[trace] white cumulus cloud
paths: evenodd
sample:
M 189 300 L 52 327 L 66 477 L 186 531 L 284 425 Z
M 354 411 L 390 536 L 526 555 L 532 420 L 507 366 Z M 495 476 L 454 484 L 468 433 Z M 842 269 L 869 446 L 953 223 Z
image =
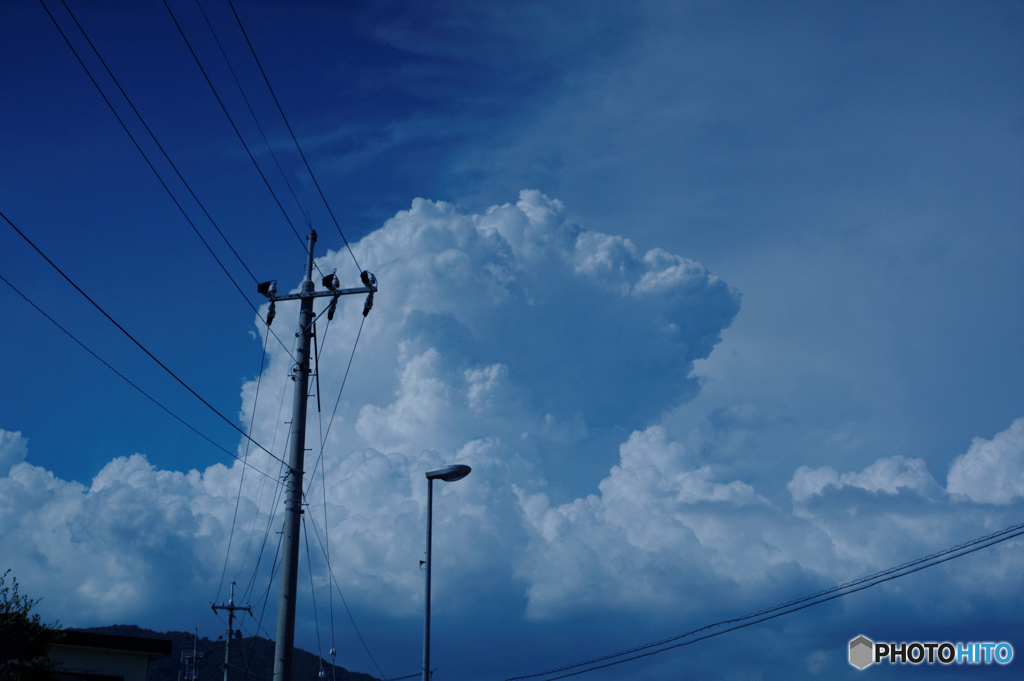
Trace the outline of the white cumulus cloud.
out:
M 694 361 L 707 356 L 739 309 L 739 294 L 699 264 L 656 248 L 643 255 L 627 238 L 588 231 L 568 220 L 563 204 L 536 191 L 523 191 L 517 203 L 494 206 L 481 214 L 464 214 L 451 204 L 419 199 L 353 247 L 361 265 L 375 273 L 381 286 L 360 342 L 360 354 L 346 391 L 353 401 L 339 411 L 344 426 L 337 436 L 359 446 L 413 454 L 425 448 L 451 454 L 470 440 L 495 437 L 507 444 L 519 441 L 517 453 L 543 468 L 546 458 L 564 456 L 594 428 L 621 427 L 626 432 L 649 425 L 661 412 L 696 394 L 700 386 L 691 374 Z M 361 310 L 348 304 L 339 313 L 321 356 L 321 382 L 326 394 L 340 379 Z M 347 251 L 331 252 L 318 260 L 322 271 L 353 269 Z M 280 358 L 277 370 L 284 371 L 290 361 Z
M 1024 495 L 1024 418 L 1017 418 L 1008 429 L 999 433 L 991 440 L 975 438 L 969 450 L 954 461 L 947 476 L 947 488 L 949 492 L 963 495 L 978 503 L 1007 504 Z
M 803 465 L 797 469 L 792 480 L 787 486 L 792 495 L 794 502 L 803 502 L 815 495 L 820 495 L 826 486 L 830 485 L 838 489 L 848 485 L 871 492 L 884 492 L 895 495 L 900 488 L 907 488 L 922 494 L 934 493 L 942 490 L 928 471 L 924 460 L 916 458 L 910 459 L 900 456 L 881 458 L 860 472 L 849 472 L 841 475 L 828 466 L 814 469 Z
M 448 463 L 468 463 L 474 471 L 464 482 L 436 484 L 434 515 L 437 608 L 457 609 L 463 621 L 525 618 L 531 626 L 591 612 L 606 618 L 622 612 L 705 618 L 710 606 L 741 613 L 867 574 L 1010 525 L 1021 509 L 1023 418 L 990 441 L 978 440 L 954 463 L 944 491 L 921 458 L 883 457 L 858 471 L 801 467 L 791 474 L 791 509 L 768 501 L 775 497 L 670 437 L 658 416 L 698 392 L 692 363 L 708 355 L 738 310 L 739 294 L 699 264 L 656 248 L 642 254 L 627 238 L 589 232 L 569 221 L 561 203 L 529 190 L 517 202 L 467 216 L 450 204 L 419 199 L 353 247 L 362 265 L 377 275 L 381 290 L 366 322 L 345 391 L 333 407 L 361 321 L 362 301 L 344 301 L 331 325 L 318 323 L 320 412 L 310 406 L 307 434 L 306 520 L 316 586 L 329 584 L 318 541 L 329 526 L 333 569 L 353 608 L 401 623 L 420 614 L 427 470 Z M 87 486 L 62 480 L 26 460 L 27 440 L 19 433 L 0 430 L 0 543 L 27 592 L 46 592 L 44 609 L 74 626 L 129 621 L 190 628 L 194 613 L 181 610 L 183 592 L 212 599 L 224 565 L 255 603 L 265 591 L 280 522 L 279 463 L 250 447 L 247 461 L 267 477 L 234 462 L 186 472 L 158 470 L 140 453 L 114 457 Z M 259 381 L 241 386 L 241 414 L 255 438 L 282 456 L 288 436 L 291 358 L 272 342 L 270 364 Z M 993 595 L 1019 597 L 1021 560 L 1009 542 L 991 549 L 991 561 L 962 564 L 955 577 L 958 599 Z M 581 483 L 578 472 L 605 443 L 594 432 L 616 433 L 617 457 L 599 484 Z M 347 252 L 331 252 L 317 260 L 322 270 L 352 271 Z M 811 672 L 825 668 L 820 654 L 806 661 Z M 294 314 L 279 302 L 281 326 Z M 258 556 L 262 566 L 249 588 Z
M 27 454 L 27 439 L 22 436 L 21 432 L 11 432 L 0 429 L 0 474 L 6 474 L 14 465 L 23 462 Z

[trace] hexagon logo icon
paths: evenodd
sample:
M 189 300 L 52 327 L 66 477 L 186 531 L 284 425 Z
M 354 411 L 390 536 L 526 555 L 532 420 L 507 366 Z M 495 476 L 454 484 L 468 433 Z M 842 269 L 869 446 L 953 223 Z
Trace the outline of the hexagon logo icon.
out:
M 862 635 L 849 642 L 849 660 L 850 664 L 862 670 L 873 663 L 873 642 Z

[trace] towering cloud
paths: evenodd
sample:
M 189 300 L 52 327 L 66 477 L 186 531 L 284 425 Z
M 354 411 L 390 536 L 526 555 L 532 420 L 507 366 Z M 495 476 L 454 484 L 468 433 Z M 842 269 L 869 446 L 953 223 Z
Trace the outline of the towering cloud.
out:
M 1024 418 L 1016 419 L 1009 429 L 1000 433 L 991 441 L 976 437 L 968 452 L 958 457 L 954 462 L 948 474 L 947 487 L 950 492 L 964 495 L 974 502 L 1005 505 L 1024 496 Z
M 306 532 L 310 536 L 314 583 L 322 590 L 330 584 L 319 548 L 329 527 L 333 569 L 353 608 L 413 628 L 421 605 L 425 471 L 446 462 L 470 463 L 475 472 L 463 482 L 437 485 L 435 506 L 439 600 L 463 622 L 492 621 L 496 616 L 531 627 L 585 613 L 597 626 L 625 612 L 704 621 L 709 605 L 741 613 L 902 562 L 1012 523 L 1021 510 L 1023 418 L 990 441 L 978 440 L 953 464 L 944 490 L 921 459 L 886 456 L 858 471 L 799 467 L 789 483 L 792 507 L 781 507 L 767 491 L 730 477 L 670 436 L 658 417 L 699 391 L 692 363 L 709 354 L 739 309 L 739 294 L 699 264 L 656 248 L 643 253 L 626 238 L 589 232 L 571 222 L 560 202 L 526 190 L 517 202 L 469 216 L 448 203 L 418 200 L 353 247 L 361 266 L 377 274 L 381 292 L 363 328 L 345 392 L 337 396 L 362 319 L 360 301 L 344 301 L 331 325 L 318 321 L 320 405 L 307 424 Z M 0 534 L 9 565 L 32 593 L 46 594 L 43 610 L 74 626 L 121 621 L 187 628 L 216 592 L 223 567 L 256 603 L 265 592 L 279 524 L 278 462 L 240 443 L 238 453 L 265 476 L 236 463 L 183 472 L 157 470 L 142 454 L 116 455 L 88 486 L 60 480 L 26 460 L 26 441 L 19 433 L 0 432 Z M 257 439 L 282 454 L 287 434 L 290 356 L 271 342 L 271 361 L 260 380 L 241 387 L 242 416 Z M 1021 598 L 1019 551 L 1004 543 L 984 565 L 964 562 L 957 594 L 981 604 L 994 593 Z M 319 258 L 319 269 L 355 279 L 351 257 L 343 250 Z M 279 302 L 279 326 L 292 317 Z
M 355 252 L 362 266 L 376 272 L 381 289 L 363 335 L 358 367 L 346 392 L 357 396 L 342 416 L 355 430 L 343 432 L 362 446 L 413 453 L 430 448 L 449 455 L 473 439 L 498 437 L 511 450 L 542 466 L 547 457 L 563 457 L 594 429 L 617 428 L 625 432 L 647 426 L 662 413 L 699 390 L 692 361 L 707 357 L 739 309 L 739 295 L 701 265 L 656 248 L 642 254 L 629 239 L 586 231 L 568 220 L 563 204 L 534 191 L 524 191 L 516 205 L 495 206 L 480 215 L 465 215 L 449 204 L 419 199 L 357 245 Z M 349 305 L 326 345 L 322 379 L 337 386 L 357 323 L 359 306 Z M 353 270 L 346 251 L 321 258 L 320 269 Z

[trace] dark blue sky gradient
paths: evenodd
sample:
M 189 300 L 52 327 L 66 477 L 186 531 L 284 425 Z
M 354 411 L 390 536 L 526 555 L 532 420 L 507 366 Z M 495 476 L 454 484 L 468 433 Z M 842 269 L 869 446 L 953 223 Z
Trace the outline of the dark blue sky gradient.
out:
M 644 642 L 775 604 L 1021 522 L 1022 496 L 998 504 L 954 498 L 946 489 L 950 468 L 978 439 L 993 440 L 1024 415 L 1024 12 L 1019 2 L 445 2 L 268 2 L 235 2 L 265 72 L 348 241 L 374 250 L 382 290 L 340 414 L 336 475 L 374 491 L 382 506 L 344 511 L 350 528 L 376 514 L 396 532 L 390 553 L 350 535 L 351 603 L 393 675 L 416 671 L 420 625 L 399 555 L 421 530 L 415 490 L 388 497 L 431 453 L 448 461 L 475 441 L 486 454 L 471 487 L 443 498 L 478 505 L 482 526 L 462 516 L 448 528 L 483 542 L 446 565 L 468 589 L 438 586 L 453 604 L 436 611 L 438 659 L 446 678 L 504 678 Z M 160 154 L 58 0 L 45 3 L 224 268 L 223 273 L 123 130 L 38 1 L 10 0 L 0 5 L 0 209 L 77 283 L 177 375 L 241 428 L 251 412 L 240 391 L 261 373 L 262 340 L 253 321 L 257 279 L 292 289 L 302 276 L 305 215 L 319 234 L 318 256 L 344 247 L 225 1 L 201 0 L 301 206 L 280 175 L 193 0 L 168 2 L 287 214 L 281 214 L 160 0 L 68 4 L 172 160 L 253 274 L 240 264 Z M 586 678 L 829 678 L 854 678 L 842 648 L 859 633 L 878 640 L 1010 640 L 1024 656 L 1020 586 L 1004 587 L 1021 566 L 1021 546 L 1008 544 L 835 603 Z M 212 490 L 229 458 L 144 399 L 0 282 L 0 429 L 27 438 L 27 463 L 86 486 L 115 459 L 141 452 L 159 472 L 200 471 Z M 0 275 L 145 391 L 220 445 L 235 452 L 241 439 L 104 319 L 7 225 L 0 221 Z M 450 219 L 474 220 L 532 188 L 565 206 L 554 235 L 601 233 L 630 240 L 633 249 L 606 244 L 623 269 L 587 279 L 579 262 L 552 246 L 542 267 L 504 242 L 408 235 L 437 217 L 412 205 L 415 198 L 451 203 Z M 454 392 L 467 372 L 499 364 L 507 368 L 507 391 L 492 393 L 497 415 L 451 407 L 417 432 L 401 400 L 434 378 Z M 695 488 L 759 499 L 673 503 L 625 461 L 624 442 L 660 426 Z M 698 297 L 679 289 L 647 298 L 614 295 L 619 276 L 638 276 L 645 254 L 656 247 L 699 263 L 718 281 Z M 159 552 L 134 533 L 149 521 L 91 525 L 69 511 L 69 536 L 127 561 L 139 551 L 138 584 L 169 584 Z M 200 607 L 214 597 L 202 571 L 223 559 L 215 523 L 166 505 L 174 545 L 195 558 L 194 571 L 165 589 L 194 590 Z M 460 257 L 474 264 L 514 263 L 509 299 L 490 304 L 477 279 L 447 279 Z M 161 601 L 150 614 L 115 611 L 147 627 L 190 629 L 199 615 Z M 872 486 L 871 465 L 919 458 L 932 483 L 906 470 L 896 493 Z M 799 467 L 861 477 L 811 493 L 803 507 L 790 486 Z M 554 529 L 531 525 L 528 510 L 540 495 L 575 512 Z M 656 526 L 681 508 L 699 518 L 678 535 L 630 524 L 633 512 Z M 60 559 L 27 548 L 11 558 L 53 582 Z M 1018 659 L 1010 667 L 942 670 L 948 678 L 1020 678 Z M 55 607 L 82 607 L 92 581 L 45 596 Z M 329 380 L 339 379 L 351 345 L 339 322 Z M 358 269 L 346 252 L 329 259 L 345 286 L 358 286 Z M 99 605 L 90 614 L 53 612 L 67 624 L 108 624 Z M 135 506 L 96 487 L 95 514 Z M 273 330 L 290 346 L 295 313 L 282 304 Z M 928 674 L 930 670 L 878 667 L 866 672 L 883 679 Z M 654 601 L 614 602 L 642 586 L 663 595 Z M 376 674 L 361 652 L 346 649 L 345 665 Z M 364 467 L 345 468 L 352 450 L 379 452 Z M 433 370 L 414 363 L 433 347 L 439 357 Z M 416 297 L 418 275 L 424 291 L 450 297 L 426 303 Z M 423 436 L 422 444 L 387 440 L 397 431 Z M 359 570 L 386 564 L 372 580 Z M 648 442 L 649 464 L 664 452 Z

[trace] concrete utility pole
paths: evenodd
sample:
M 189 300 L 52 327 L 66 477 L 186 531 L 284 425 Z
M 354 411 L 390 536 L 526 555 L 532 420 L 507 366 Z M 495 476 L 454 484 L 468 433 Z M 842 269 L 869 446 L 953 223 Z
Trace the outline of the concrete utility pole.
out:
M 298 339 L 292 377 L 295 382 L 287 474 L 285 484 L 285 510 L 282 564 L 274 665 L 274 681 L 291 681 L 295 625 L 295 610 L 300 542 L 302 484 L 305 444 L 305 430 L 310 369 L 310 349 L 314 323 L 313 298 L 332 296 L 328 317 L 332 318 L 340 295 L 368 293 L 363 313 L 364 317 L 369 313 L 377 287 L 375 276 L 365 271 L 360 274 L 364 287 L 341 290 L 339 280 L 334 273 L 324 278 L 323 283 L 329 290 L 315 293 L 312 277 L 314 266 L 314 246 L 317 239 L 316 231 L 312 231 L 307 238 L 308 248 L 305 275 L 300 287 L 300 293 L 277 296 L 275 282 L 261 283 L 257 289 L 271 301 L 268 326 L 275 315 L 275 301 L 299 299 L 300 303 L 299 325 L 296 335 Z
M 236 583 L 232 581 L 229 601 L 227 605 L 222 604 L 218 605 L 211 603 L 212 610 L 216 613 L 217 610 L 227 610 L 229 613 L 227 628 L 227 635 L 225 641 L 225 656 L 223 669 L 224 675 L 223 677 L 224 681 L 228 681 L 229 658 L 230 642 L 233 635 L 233 619 L 235 610 L 245 610 L 252 616 L 251 608 L 249 604 L 245 606 L 235 606 L 233 599 L 234 590 Z

